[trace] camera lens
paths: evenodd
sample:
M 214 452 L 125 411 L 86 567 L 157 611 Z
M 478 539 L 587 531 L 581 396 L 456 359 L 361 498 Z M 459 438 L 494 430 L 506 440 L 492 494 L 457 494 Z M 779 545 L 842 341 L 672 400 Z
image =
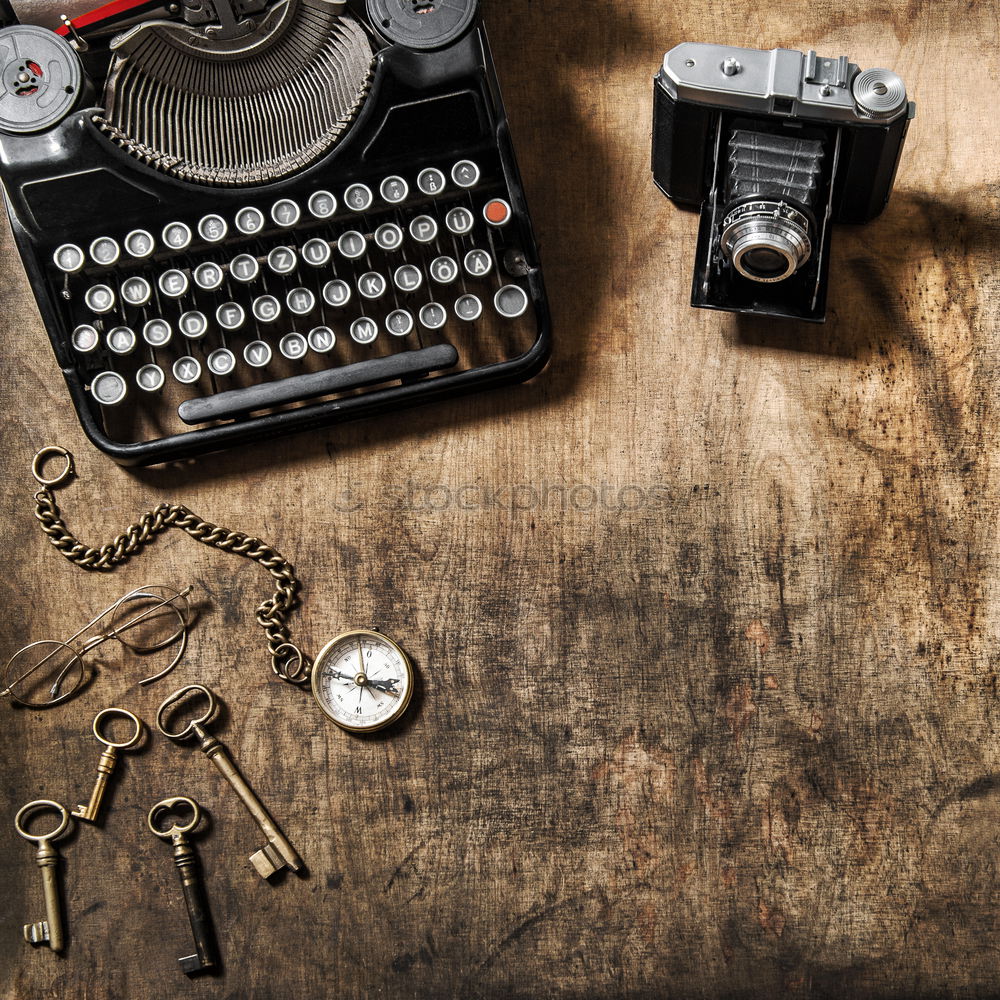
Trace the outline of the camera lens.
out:
M 770 283 L 781 281 L 793 275 L 810 257 L 812 248 L 809 232 L 810 222 L 803 213 L 786 202 L 761 200 L 744 203 L 729 211 L 723 219 L 721 245 L 724 254 L 740 275 L 757 282 Z

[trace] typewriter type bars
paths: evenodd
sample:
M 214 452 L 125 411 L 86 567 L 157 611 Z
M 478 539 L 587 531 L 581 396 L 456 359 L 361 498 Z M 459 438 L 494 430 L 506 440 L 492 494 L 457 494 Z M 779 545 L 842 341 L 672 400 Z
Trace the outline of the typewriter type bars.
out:
M 406 385 L 449 370 L 470 371 L 525 355 L 535 344 L 539 322 L 518 243 L 506 240 L 513 214 L 495 151 L 485 150 L 486 163 L 467 158 L 351 184 L 266 200 L 250 196 L 242 209 L 171 220 L 156 231 L 98 232 L 85 244 L 59 245 L 52 258 L 76 366 L 111 438 L 134 441 L 309 404 L 321 397 L 358 396 L 371 386 L 394 382 Z

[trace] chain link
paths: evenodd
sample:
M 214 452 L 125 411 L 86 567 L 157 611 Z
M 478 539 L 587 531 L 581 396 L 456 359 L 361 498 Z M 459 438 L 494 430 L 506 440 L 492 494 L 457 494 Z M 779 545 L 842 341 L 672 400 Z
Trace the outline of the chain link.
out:
M 52 544 L 70 561 L 88 570 L 109 572 L 126 561 L 170 527 L 180 528 L 203 544 L 253 560 L 268 570 L 275 582 L 275 593 L 257 608 L 256 620 L 266 633 L 273 672 L 281 679 L 294 684 L 303 684 L 309 681 L 311 663 L 291 640 L 286 618 L 298 605 L 301 586 L 290 563 L 274 548 L 259 539 L 204 521 L 183 505 L 162 503 L 143 514 L 110 542 L 96 548 L 88 547 L 72 534 L 63 520 L 52 490 L 46 486 L 35 493 L 35 515 Z

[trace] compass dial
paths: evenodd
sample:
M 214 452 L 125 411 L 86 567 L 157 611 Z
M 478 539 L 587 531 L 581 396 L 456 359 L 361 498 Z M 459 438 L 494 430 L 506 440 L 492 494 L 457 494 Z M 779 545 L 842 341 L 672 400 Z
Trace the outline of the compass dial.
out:
M 337 637 L 325 646 L 316 658 L 312 672 L 312 692 L 320 706 L 332 720 L 344 729 L 355 732 L 371 732 L 389 725 L 402 715 L 409 703 L 413 687 L 412 667 L 404 651 L 388 638 L 374 631 L 355 630 Z

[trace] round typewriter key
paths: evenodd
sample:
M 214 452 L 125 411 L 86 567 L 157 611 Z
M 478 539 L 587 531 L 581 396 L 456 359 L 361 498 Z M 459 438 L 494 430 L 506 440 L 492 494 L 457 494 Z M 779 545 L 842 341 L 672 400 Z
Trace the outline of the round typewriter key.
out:
M 283 227 L 291 227 L 297 224 L 301 215 L 301 211 L 297 203 L 289 199 L 280 199 L 271 206 L 271 217 L 276 224 Z
M 84 300 L 88 308 L 96 314 L 103 314 L 108 312 L 115 306 L 115 294 L 111 288 L 106 285 L 100 284 L 88 289 L 84 296 Z
M 399 226 L 393 223 L 385 223 L 376 230 L 374 238 L 377 245 L 384 250 L 395 250 L 401 245 L 403 238 L 403 233 Z
M 447 319 L 447 312 L 443 305 L 434 302 L 424 305 L 419 312 L 419 318 L 422 325 L 429 329 L 439 329 L 444 325 Z
M 67 243 L 58 247 L 53 255 L 53 262 L 57 268 L 65 273 L 75 273 L 82 269 L 85 261 L 85 256 L 83 251 L 78 245 Z
M 338 249 L 343 256 L 349 259 L 356 259 L 361 257 L 365 253 L 366 247 L 365 237 L 360 233 L 356 231 L 347 231 L 338 240 Z
M 265 342 L 261 340 L 256 340 L 251 342 L 245 346 L 243 354 L 246 362 L 253 367 L 257 368 L 261 368 L 269 364 L 272 358 L 272 351 L 269 345 Z
M 130 232 L 124 239 L 124 248 L 130 256 L 137 259 L 143 259 L 149 257 L 155 249 L 155 240 L 149 232 L 140 229 Z
M 131 328 L 124 326 L 118 326 L 111 329 L 107 335 L 106 342 L 108 347 L 113 353 L 124 356 L 132 353 L 136 346 L 136 337 L 135 333 Z
M 189 246 L 192 238 L 192 234 L 190 229 L 184 222 L 173 222 L 166 225 L 162 231 L 161 235 L 162 241 L 169 249 L 176 250 L 183 250 Z
M 273 322 L 280 314 L 281 310 L 281 306 L 277 298 L 271 295 L 264 295 L 257 298 L 253 301 L 252 308 L 252 312 L 257 319 L 262 322 Z
M 235 355 L 229 350 L 225 348 L 219 348 L 211 352 L 206 359 L 206 364 L 210 372 L 218 376 L 224 376 L 229 374 L 234 370 L 236 363 Z
M 436 221 L 428 215 L 421 215 L 416 217 L 410 222 L 409 231 L 412 237 L 419 242 L 424 243 L 428 243 L 432 241 L 436 238 L 438 231 L 438 227 Z
M 489 253 L 481 249 L 472 249 L 465 255 L 463 263 L 466 271 L 470 276 L 479 277 L 487 275 L 490 271 L 492 267 L 492 259 Z
M 334 279 L 325 284 L 322 292 L 324 300 L 328 305 L 337 308 L 343 307 L 351 299 L 351 290 L 349 285 L 344 281 L 340 279 Z
M 264 228 L 265 220 L 263 213 L 255 207 L 249 206 L 241 209 L 236 213 L 235 220 L 235 224 L 238 231 L 245 235 L 252 236 L 259 232 Z
M 328 352 L 334 347 L 336 340 L 334 332 L 328 327 L 322 325 L 311 330 L 308 335 L 308 343 L 310 348 L 317 353 L 323 354 Z
M 136 374 L 136 383 L 140 389 L 149 392 L 154 392 L 159 390 L 163 385 L 165 380 L 165 376 L 161 366 L 154 364 L 148 364 L 139 368 Z
M 215 314 L 217 324 L 222 328 L 226 330 L 235 330 L 241 327 L 245 321 L 245 312 L 243 308 L 239 303 L 233 302 L 227 302 L 218 307 Z
M 286 303 L 290 312 L 296 315 L 305 315 L 312 311 L 316 304 L 315 296 L 311 290 L 303 287 L 298 287 L 289 291 L 286 297 Z
M 509 204 L 505 201 L 501 199 L 493 199 L 486 204 L 483 211 L 484 218 L 490 225 L 498 227 L 506 224 L 509 220 L 511 216 L 511 209 Z
M 198 287 L 208 291 L 216 290 L 222 285 L 224 274 L 222 267 L 214 262 L 203 262 L 194 269 L 193 276 L 195 283 Z
M 143 338 L 150 346 L 157 347 L 165 346 L 170 341 L 172 334 L 172 328 L 168 322 L 160 318 L 156 318 L 148 321 L 144 326 L 142 332 Z
M 353 321 L 350 326 L 350 334 L 353 340 L 360 344 L 368 344 L 372 342 L 376 339 L 378 332 L 378 326 L 375 321 L 365 316 L 361 316 Z
M 455 313 L 458 318 L 467 321 L 474 321 L 480 317 L 482 313 L 482 304 L 480 300 L 476 295 L 470 294 L 466 294 L 459 297 L 455 303 L 454 308 Z
M 278 246 L 271 250 L 267 257 L 267 263 L 270 270 L 279 275 L 286 275 L 294 271 L 297 265 L 297 256 L 295 252 L 292 248 L 285 246 Z
M 405 200 L 409 192 L 408 184 L 402 177 L 395 175 L 386 178 L 382 181 L 379 189 L 382 197 L 386 202 L 393 204 L 397 204 Z
M 184 356 L 176 359 L 172 367 L 172 372 L 175 379 L 182 384 L 191 384 L 197 381 L 201 375 L 201 366 L 197 359 L 190 356 Z
M 127 279 L 122 283 L 121 290 L 122 299 L 130 305 L 138 307 L 147 304 L 151 297 L 152 289 L 149 283 L 144 277 L 134 276 Z
M 225 238 L 228 232 L 228 225 L 222 217 L 216 214 L 210 214 L 201 218 L 198 222 L 197 226 L 198 232 L 202 239 L 211 243 L 219 242 Z
M 178 298 L 184 295 L 188 291 L 189 285 L 189 280 L 185 272 L 176 269 L 172 269 L 161 274 L 158 283 L 161 292 L 168 297 L 173 298 Z
M 478 182 L 480 178 L 480 171 L 476 163 L 470 160 L 461 160 L 452 166 L 451 177 L 454 183 L 462 188 L 470 188 L 475 186 Z
M 208 329 L 208 320 L 204 313 L 196 310 L 184 312 L 177 323 L 182 334 L 191 339 L 198 339 L 204 336 Z
M 94 350 L 98 346 L 99 340 L 99 336 L 97 330 L 91 325 L 84 324 L 76 327 L 72 332 L 71 339 L 74 349 L 81 353 L 88 353 Z
M 494 305 L 498 313 L 505 318 L 516 318 L 520 316 L 526 311 L 528 304 L 528 296 L 518 285 L 506 285 L 499 290 L 494 297 Z
M 290 360 L 297 360 L 304 356 L 308 348 L 306 339 L 300 334 L 295 332 L 284 335 L 279 342 L 279 351 L 286 358 Z
M 448 211 L 445 218 L 445 224 L 449 231 L 456 235 L 463 235 L 469 232 L 472 228 L 474 224 L 474 218 L 471 212 L 467 209 L 463 207 L 457 207 Z
M 308 210 L 313 217 L 317 219 L 323 220 L 328 218 L 335 214 L 337 207 L 337 200 L 333 194 L 324 190 L 316 192 L 309 197 L 307 204 Z
M 118 404 L 126 397 L 127 387 L 124 378 L 116 372 L 105 371 L 95 376 L 90 387 L 92 393 L 99 403 L 109 406 Z
M 436 195 L 444 189 L 445 185 L 445 178 L 442 172 L 435 168 L 426 168 L 419 173 L 417 180 L 417 185 L 420 191 L 426 195 Z
M 407 264 L 398 268 L 394 274 L 393 279 L 398 289 L 404 292 L 410 292 L 414 291 L 420 287 L 423 279 L 422 273 L 415 265 Z
M 387 287 L 385 278 L 380 274 L 376 272 L 367 272 L 359 277 L 357 283 L 359 293 L 365 298 L 369 300 L 373 300 L 382 296 L 385 292 Z
M 330 245 L 325 239 L 314 238 L 307 241 L 301 248 L 301 254 L 304 260 L 309 264 L 315 267 L 323 266 L 330 260 L 332 252 Z
M 99 237 L 90 244 L 90 255 L 96 264 L 103 266 L 110 266 L 118 260 L 120 255 L 120 248 L 118 242 L 109 237 Z
M 236 280 L 245 283 L 251 282 L 258 276 L 260 268 L 257 258 L 249 254 L 240 254 L 232 260 L 229 266 L 230 275 Z
M 408 335 L 413 330 L 414 322 L 412 314 L 406 310 L 402 309 L 396 309 L 388 314 L 385 321 L 388 331 L 395 336 L 400 337 Z
M 373 193 L 367 185 L 360 183 L 356 183 L 349 186 L 346 190 L 344 196 L 345 203 L 355 212 L 362 212 L 367 210 L 371 206 L 373 199 Z
M 429 270 L 432 277 L 435 281 L 441 284 L 448 284 L 454 281 L 458 275 L 459 269 L 457 263 L 453 258 L 446 256 L 438 256 L 430 265 Z

